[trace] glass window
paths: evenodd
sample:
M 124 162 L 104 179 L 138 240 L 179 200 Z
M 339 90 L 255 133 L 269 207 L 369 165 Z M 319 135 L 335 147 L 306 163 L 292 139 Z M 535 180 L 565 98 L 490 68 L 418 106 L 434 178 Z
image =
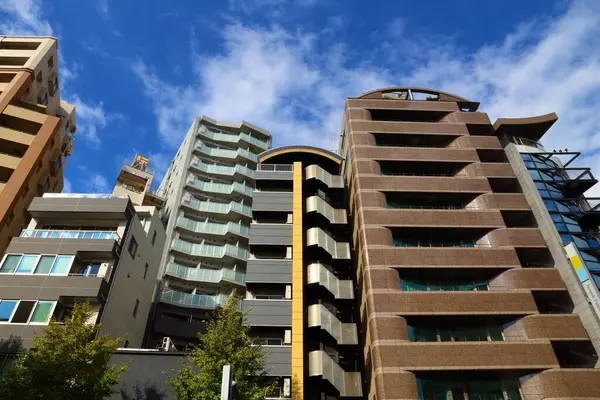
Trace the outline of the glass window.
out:
M 32 311 L 34 307 L 37 302 L 35 301 L 21 300 L 12 318 L 11 323 L 27 323 L 29 320 Z
M 87 266 L 84 272 L 84 275 L 87 276 L 97 276 L 100 268 L 100 264 L 98 263 L 94 263 L 96 264 L 91 264 Z
M 34 269 L 36 264 L 39 257 L 38 255 L 24 255 L 22 258 L 16 271 L 18 273 L 25 273 L 30 274 L 33 270 Z
M 468 396 L 470 400 L 504 400 L 504 397 L 501 382 L 487 381 L 474 381 L 468 383 L 467 388 Z
M 41 256 L 34 273 L 37 274 L 49 274 L 56 257 L 57 256 L 46 255 L 42 255 L 44 256 Z
M 568 224 L 567 227 L 568 231 L 571 232 L 582 232 L 581 226 L 573 224 Z
M 541 180 L 540 174 L 535 170 L 528 170 L 528 171 L 530 175 L 533 180 Z
M 502 328 L 498 326 L 492 326 L 490 327 L 489 328 L 489 334 L 492 341 L 503 341 L 504 339 L 503 340 Z
M 0 303 L 0 321 L 6 322 L 9 321 L 12 314 L 16 306 L 17 302 L 16 300 L 1 300 Z
M 453 341 L 452 340 L 452 335 L 450 331 L 450 329 L 446 329 L 443 328 L 439 329 L 440 341 L 445 342 Z
M 128 247 L 128 251 L 132 258 L 135 258 L 138 246 L 136 239 L 132 236 Z
M 521 154 L 522 159 L 525 160 L 531 160 L 531 156 L 532 155 L 528 154 L 522 153 L 524 154 Z
M 418 327 L 413 327 L 413 341 L 418 342 L 437 342 L 437 333 L 435 329 Z
M 546 189 L 546 186 L 544 182 L 534 182 L 537 189 L 541 189 L 542 190 Z
M 475 285 L 475 290 L 480 291 L 488 291 L 488 282 L 484 281 L 482 282 L 476 282 Z
M 551 214 L 551 219 L 555 222 L 563 222 L 563 219 L 561 215 L 559 214 Z
M 544 190 L 538 190 L 539 193 L 542 198 L 546 198 L 550 197 L 550 193 L 548 191 Z
M 48 323 L 52 309 L 54 305 L 54 302 L 39 301 L 35 307 L 30 322 L 33 323 Z
M 535 168 L 535 163 L 531 161 L 524 161 L 525 165 L 528 169 L 532 169 Z
M 72 262 L 74 258 L 73 256 L 57 256 L 51 271 L 50 274 L 55 275 L 67 275 L 69 271 Z
M 424 282 L 401 280 L 401 286 L 402 290 L 407 291 L 427 291 L 427 284 Z
M 12 273 L 16 270 L 17 266 L 19 263 L 22 256 L 23 255 L 14 255 L 10 254 L 6 256 L 2 265 L 0 268 L 0 273 Z
M 571 235 L 565 234 L 560 234 L 561 239 L 563 243 L 565 246 L 572 242 L 572 240 Z
M 563 232 L 567 231 L 567 227 L 566 224 L 562 223 L 555 223 L 555 225 L 557 229 L 559 232 Z
M 558 210 L 554 201 L 550 200 L 543 200 L 544 204 L 549 211 L 558 211 Z

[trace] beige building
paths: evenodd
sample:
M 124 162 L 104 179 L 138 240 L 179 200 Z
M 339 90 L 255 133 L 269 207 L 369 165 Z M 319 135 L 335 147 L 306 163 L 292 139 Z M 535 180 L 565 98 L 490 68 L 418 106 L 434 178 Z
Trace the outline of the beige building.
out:
M 64 158 L 71 154 L 72 146 L 72 133 L 76 131 L 74 106 L 61 100 L 59 91 L 57 39 L 50 37 L 14 37 L 0 36 L 0 251 L 4 251 L 12 236 L 17 236 L 29 218 L 27 208 L 33 198 L 47 192 L 58 192 L 62 191 Z

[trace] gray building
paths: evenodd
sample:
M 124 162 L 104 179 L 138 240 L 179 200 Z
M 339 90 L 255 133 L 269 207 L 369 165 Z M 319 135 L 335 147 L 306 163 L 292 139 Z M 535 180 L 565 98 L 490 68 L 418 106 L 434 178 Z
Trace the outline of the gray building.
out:
M 88 194 L 46 194 L 33 200 L 28 209 L 32 219 L 19 236 L 12 239 L 0 263 L 0 340 L 17 339 L 25 349 L 31 346 L 34 335 L 39 334 L 52 318 L 60 322 L 68 316 L 75 302 L 88 301 L 93 311 L 93 319 L 89 323 L 102 323 L 100 333 L 123 338 L 123 347 L 141 347 L 156 284 L 156 278 L 165 235 L 158 211 L 154 206 L 134 206 L 128 196 Z

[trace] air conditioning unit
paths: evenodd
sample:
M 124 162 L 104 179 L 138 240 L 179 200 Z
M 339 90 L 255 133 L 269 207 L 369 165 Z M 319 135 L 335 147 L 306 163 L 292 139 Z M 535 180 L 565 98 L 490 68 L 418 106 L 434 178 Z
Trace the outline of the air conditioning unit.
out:
M 170 352 L 173 351 L 177 351 L 177 350 L 172 340 L 168 337 L 163 337 L 162 343 L 160 349 L 162 351 Z

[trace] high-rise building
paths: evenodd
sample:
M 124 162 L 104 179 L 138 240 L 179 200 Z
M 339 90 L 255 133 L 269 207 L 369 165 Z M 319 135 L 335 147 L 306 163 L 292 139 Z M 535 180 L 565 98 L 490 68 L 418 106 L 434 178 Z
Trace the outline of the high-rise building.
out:
M 246 122 L 238 125 L 218 122 L 206 117 L 199 117 L 193 123 L 159 187 L 165 198 L 163 211 L 167 234 L 160 274 L 162 281 L 149 331 L 147 346 L 152 347 L 161 346 L 167 338 L 181 351 L 189 344 L 197 342 L 197 334 L 204 329 L 202 322 L 210 311 L 221 305 L 234 290 L 240 294 L 244 293 L 244 278 L 248 256 L 248 239 L 252 214 L 251 208 L 258 154 L 270 148 L 271 138 L 269 133 Z
M 540 142 L 543 136 L 558 118 L 555 113 L 531 118 L 500 119 L 495 122 L 494 126 L 533 212 L 539 228 L 547 243 L 557 268 L 571 295 L 573 303 L 568 309 L 579 314 L 595 348 L 595 352 L 586 349 L 587 343 L 582 343 L 583 348 L 578 350 L 572 347 L 564 350 L 574 357 L 596 354 L 600 351 L 600 245 L 598 198 L 586 198 L 584 193 L 598 182 L 589 168 L 577 166 L 580 152 L 564 149 L 547 151 Z
M 521 186 L 498 138 L 497 134 L 536 139 L 546 124 L 525 120 L 514 122 L 499 119 L 494 128 L 485 113 L 477 112 L 478 103 L 448 93 L 414 88 L 390 88 L 371 91 L 347 100 L 339 151 L 344 157 L 342 172 L 349 191 L 348 199 L 360 318 L 364 392 L 368 399 L 430 398 L 460 398 L 535 399 L 563 397 L 596 397 L 600 395 L 600 369 L 592 369 L 598 360 L 590 339 L 597 334 L 588 330 L 593 324 L 583 323 L 573 304 L 581 302 L 573 293 L 562 266 L 565 255 L 548 247 L 528 194 L 535 186 Z M 547 200 L 560 191 L 565 197 L 577 197 L 590 181 L 588 174 L 571 176 L 568 170 L 548 165 L 549 156 L 542 154 L 540 160 L 524 158 L 539 170 L 554 169 L 549 175 L 570 175 L 564 184 L 546 186 L 545 176 L 534 180 Z M 545 218 L 570 223 L 561 212 Z M 592 247 L 578 247 L 582 260 L 595 262 L 582 254 Z M 579 243 L 580 233 L 571 233 L 571 243 Z M 509 158 L 522 158 L 509 150 Z M 572 232 L 559 225 L 560 233 Z
M 60 100 L 59 86 L 57 40 L 51 37 L 16 37 L 0 36 L 0 253 L 6 249 L 11 237 L 16 236 L 29 220 L 27 208 L 33 198 L 48 192 L 61 192 L 63 184 L 63 168 L 66 158 L 72 151 L 72 134 L 76 128 L 74 106 Z

